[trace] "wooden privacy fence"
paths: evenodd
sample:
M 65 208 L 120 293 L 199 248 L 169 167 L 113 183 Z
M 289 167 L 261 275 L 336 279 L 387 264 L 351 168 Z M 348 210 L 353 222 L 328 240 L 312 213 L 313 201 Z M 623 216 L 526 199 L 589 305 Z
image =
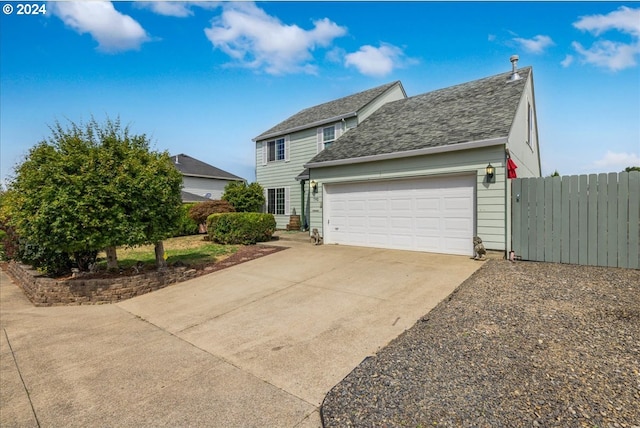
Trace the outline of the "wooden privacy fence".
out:
M 586 265 L 632 268 L 640 269 L 640 171 L 557 177 L 514 179 L 512 183 L 512 250 L 524 260 L 556 262 Z

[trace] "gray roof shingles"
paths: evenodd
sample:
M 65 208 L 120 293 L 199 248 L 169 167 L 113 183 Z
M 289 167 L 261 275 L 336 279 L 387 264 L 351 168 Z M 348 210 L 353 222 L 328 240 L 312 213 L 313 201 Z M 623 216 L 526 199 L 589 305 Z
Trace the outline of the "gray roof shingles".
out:
M 321 152 L 307 163 L 312 164 L 435 147 L 508 136 L 520 100 L 526 83 L 531 74 L 531 67 L 523 67 L 518 70 L 521 79 L 512 82 L 508 81 L 511 72 L 504 73 L 397 101 L 386 104 L 370 116 L 357 127 L 344 134 L 329 147 Z
M 342 116 L 351 113 L 356 112 L 364 107 L 376 98 L 395 85 L 400 83 L 398 80 L 384 85 L 309 108 L 303 110 L 297 113 L 254 138 L 254 141 L 258 141 L 267 137 L 279 134 L 285 134 L 292 130 L 324 121 L 328 119 Z
M 208 201 L 211 199 L 191 193 L 190 193 L 183 190 L 181 192 L 181 199 L 183 203 L 187 203 L 200 202 Z
M 213 178 L 235 181 L 246 181 L 242 178 L 201 161 L 184 154 L 179 154 L 171 156 L 174 165 L 183 175 Z

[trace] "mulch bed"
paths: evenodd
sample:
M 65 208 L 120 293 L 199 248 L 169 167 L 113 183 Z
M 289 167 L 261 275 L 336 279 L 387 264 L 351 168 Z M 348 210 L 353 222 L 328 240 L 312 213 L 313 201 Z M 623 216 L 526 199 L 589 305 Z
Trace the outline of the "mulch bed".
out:
M 432 426 L 467 427 L 640 427 L 640 270 L 491 260 L 459 287 L 453 294 L 377 354 L 366 359 L 327 395 L 322 406 L 322 419 L 325 427 L 357 426 L 361 427 Z

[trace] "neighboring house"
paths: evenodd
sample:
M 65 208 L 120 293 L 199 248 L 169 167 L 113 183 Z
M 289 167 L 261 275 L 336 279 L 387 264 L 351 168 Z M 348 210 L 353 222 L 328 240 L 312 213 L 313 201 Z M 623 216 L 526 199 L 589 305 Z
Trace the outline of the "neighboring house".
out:
M 402 84 L 397 81 L 346 97 L 303 110 L 261 134 L 253 140 L 256 144 L 256 180 L 265 189 L 266 211 L 275 215 L 278 228 L 284 229 L 289 222 L 289 216 L 293 211 L 302 216 L 302 226 L 307 225 L 310 202 L 308 172 L 304 170 L 304 164 L 335 141 L 342 135 L 349 133 L 381 106 L 388 102 L 406 98 Z
M 191 202 L 200 202 L 215 199 L 220 199 L 227 184 L 234 181 L 247 182 L 242 178 L 203 162 L 184 154 L 172 155 L 173 164 L 183 176 L 182 200 L 184 203 Z
M 317 228 L 328 243 L 469 255 L 473 253 L 472 237 L 481 236 L 487 249 L 506 251 L 510 250 L 510 183 L 506 165 L 517 166 L 518 177 L 539 177 L 541 173 L 532 67 L 517 69 L 517 58 L 512 58 L 512 71 L 382 105 L 365 120 L 304 163 L 307 172 L 309 199 L 310 228 Z M 273 187 L 284 185 L 287 175 L 272 176 L 266 169 L 261 177 Z M 493 168 L 493 176 L 488 176 L 488 167 Z

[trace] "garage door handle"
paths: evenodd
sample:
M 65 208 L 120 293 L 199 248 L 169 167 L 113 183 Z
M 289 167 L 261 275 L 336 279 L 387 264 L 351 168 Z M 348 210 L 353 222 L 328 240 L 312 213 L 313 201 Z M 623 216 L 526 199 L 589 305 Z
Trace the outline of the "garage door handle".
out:
M 330 219 L 328 219 L 327 222 L 327 224 L 330 224 Z

